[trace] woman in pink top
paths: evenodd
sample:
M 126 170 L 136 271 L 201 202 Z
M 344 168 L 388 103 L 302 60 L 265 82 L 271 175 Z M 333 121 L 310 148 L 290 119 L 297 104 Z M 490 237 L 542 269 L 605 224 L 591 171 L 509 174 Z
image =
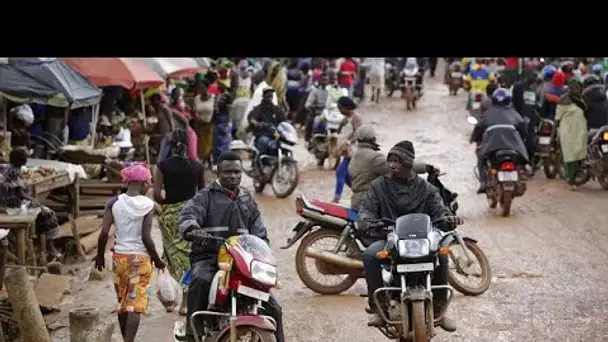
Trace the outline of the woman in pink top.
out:
M 110 199 L 106 205 L 101 232 L 99 236 L 97 255 L 95 259 L 95 266 L 100 272 L 105 266 L 105 252 L 111 225 L 115 225 L 115 243 L 113 255 L 113 269 L 115 276 L 114 283 L 117 296 L 117 310 L 120 329 L 125 342 L 134 342 L 139 326 L 141 314 L 145 314 L 148 307 L 153 266 L 159 269 L 164 269 L 165 265 L 156 250 L 151 234 L 154 211 L 154 202 L 144 195 L 148 189 L 151 176 L 149 169 L 144 165 L 136 164 L 121 170 L 122 179 L 128 186 L 126 193 Z

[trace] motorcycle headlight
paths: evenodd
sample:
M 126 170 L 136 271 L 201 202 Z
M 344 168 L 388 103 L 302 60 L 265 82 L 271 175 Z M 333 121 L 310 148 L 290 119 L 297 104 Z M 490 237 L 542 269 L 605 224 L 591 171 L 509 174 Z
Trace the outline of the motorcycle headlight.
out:
M 412 239 L 410 240 L 399 240 L 398 245 L 399 255 L 404 258 L 411 258 L 422 257 L 428 255 L 430 250 L 430 241 L 427 239 Z
M 264 284 L 272 286 L 276 285 L 278 277 L 277 269 L 275 266 L 271 265 L 255 260 L 253 260 L 251 266 L 252 278 Z

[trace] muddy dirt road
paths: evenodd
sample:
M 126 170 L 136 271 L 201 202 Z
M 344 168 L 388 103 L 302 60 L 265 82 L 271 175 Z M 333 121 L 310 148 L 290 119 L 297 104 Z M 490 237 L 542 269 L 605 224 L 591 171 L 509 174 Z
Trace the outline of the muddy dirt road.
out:
M 466 123 L 465 92 L 451 98 L 440 77 L 426 80 L 426 93 L 415 112 L 405 112 L 405 102 L 396 98 L 384 99 L 380 105 L 365 104 L 358 110 L 365 122 L 373 124 L 379 134 L 384 153 L 395 143 L 403 139 L 412 140 L 415 144 L 417 159 L 436 165 L 448 174 L 441 179 L 460 194 L 460 215 L 466 220 L 462 230 L 474 236 L 490 259 L 494 278 L 488 293 L 476 298 L 456 294 L 448 313 L 458 322 L 458 332 L 451 334 L 439 330 L 436 342 L 453 341 L 608 341 L 608 289 L 605 285 L 608 278 L 608 234 L 606 230 L 608 193 L 595 184 L 584 185 L 576 192 L 570 192 L 561 180 L 545 180 L 541 173 L 528 183 L 528 193 L 514 201 L 511 217 L 504 218 L 488 209 L 485 198 L 475 195 L 477 184 L 472 171 L 475 161 L 473 149 L 467 142 L 472 128 Z M 361 281 L 348 292 L 338 296 L 319 296 L 307 289 L 298 279 L 294 265 L 295 246 L 288 250 L 280 250 L 299 219 L 294 210 L 294 196 L 281 200 L 273 198 L 269 189 L 265 194 L 257 197 L 279 262 L 283 289 L 277 292 L 284 309 L 286 339 L 290 342 L 366 342 L 387 340 L 378 331 L 366 326 L 365 299 L 356 295 L 365 291 Z M 299 190 L 311 198 L 330 200 L 333 194 L 334 177 L 332 172 L 316 170 L 311 156 L 301 148 L 295 157 L 304 164 Z M 176 313 L 166 314 L 156 298 L 152 298 L 149 315 L 142 320 L 138 341 L 172 341 L 173 321 L 181 319 Z M 89 283 L 84 290 L 75 294 L 66 304 L 66 308 L 76 305 L 94 305 L 110 315 L 115 298 L 110 281 Z M 64 329 L 56 333 L 56 340 L 61 341 Z M 244 184 L 251 189 L 251 182 L 247 179 Z M 348 189 L 342 198 L 349 199 Z

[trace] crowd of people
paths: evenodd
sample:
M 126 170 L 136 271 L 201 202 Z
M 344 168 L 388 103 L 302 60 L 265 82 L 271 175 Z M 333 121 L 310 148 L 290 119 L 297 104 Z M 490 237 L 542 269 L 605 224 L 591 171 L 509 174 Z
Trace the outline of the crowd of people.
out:
M 366 63 L 349 58 L 338 63 L 325 59 L 300 58 L 281 62 L 277 60 L 255 61 L 247 59 L 218 61 L 216 68 L 196 77 L 192 86 L 194 96 L 185 96 L 171 88 L 169 104 L 164 104 L 159 93 L 151 95 L 151 102 L 157 113 L 165 115 L 163 144 L 154 179 L 154 201 L 161 205 L 159 221 L 163 237 L 163 257 L 157 254 L 150 236 L 153 201 L 144 196 L 152 177 L 148 169 L 140 165 L 129 166 L 121 173 L 128 186 L 128 192 L 108 201 L 95 267 L 104 268 L 104 252 L 111 223 L 116 226 L 116 244 L 114 248 L 119 322 L 125 341 L 133 341 L 139 324 L 139 316 L 146 311 L 152 266 L 167 270 L 183 287 L 183 299 L 178 313 L 189 317 L 196 311 L 206 309 L 212 278 L 217 270 L 218 241 L 197 242 L 211 235 L 226 238 L 232 235 L 247 233 L 268 241 L 268 233 L 255 200 L 247 190 L 240 186 L 243 171 L 241 156 L 229 150 L 230 140 L 247 134 L 247 126 L 251 125 L 259 148 L 267 148 L 271 140 L 260 122 L 290 120 L 300 124 L 309 134 L 320 124 L 314 112 L 332 97 L 346 118 L 341 131 L 344 151 L 342 161 L 337 170 L 334 200 L 339 202 L 345 183 L 352 188 L 351 206 L 360 212 L 360 227 L 367 241 L 364 262 L 369 294 L 382 285 L 376 252 L 384 245 L 385 234 L 366 223 L 382 217 L 395 218 L 394 213 L 426 213 L 434 220 L 442 218 L 454 226 L 461 222 L 444 204 L 436 189 L 416 174 L 437 173 L 438 169 L 432 165 L 416 162 L 413 142 L 402 141 L 392 147 L 387 156 L 380 153 L 375 130 L 356 114 L 356 102 L 351 97 L 364 97 L 362 89 L 366 81 L 361 72 Z M 494 130 L 529 163 L 536 157 L 532 126 L 542 117 L 556 120 L 566 173 L 566 181 L 571 182 L 582 159 L 586 157 L 588 130 L 605 126 L 608 119 L 608 102 L 602 79 L 593 73 L 576 73 L 569 62 L 559 67 L 548 65 L 539 72 L 534 67 L 524 66 L 514 79 L 512 89 L 506 89 L 499 76 L 482 90 L 488 95 L 485 117 L 474 130 L 470 140 L 482 145 L 481 156 L 501 147 L 487 143 L 488 139 L 502 140 L 488 133 L 491 126 L 507 125 L 514 128 L 507 133 Z M 384 58 L 369 58 L 369 75 L 373 102 L 378 102 L 384 86 Z M 446 316 L 447 298 L 444 291 L 436 293 L 435 315 L 444 331 L 455 331 L 455 324 Z M 265 304 L 266 312 L 277 321 L 276 341 L 284 341 L 281 307 L 274 297 Z M 217 164 L 218 180 L 207 185 L 202 161 Z M 434 284 L 447 284 L 447 260 L 440 260 L 441 266 L 435 271 Z M 370 301 L 371 325 L 381 325 L 382 321 Z M 431 76 L 435 75 L 436 59 L 430 58 L 428 65 Z M 174 120 L 175 111 L 182 113 L 182 119 Z M 478 192 L 486 191 L 483 178 Z M 480 156 L 480 170 L 485 168 Z
M 489 81 L 482 89 L 487 96 L 481 106 L 486 118 L 478 124 L 470 140 L 481 144 L 486 125 L 492 125 L 493 121 L 512 124 L 520 134 L 512 136 L 514 140 L 521 140 L 522 144 L 511 144 L 517 148 L 523 145 L 523 150 L 520 154 L 528 164 L 528 171 L 533 176 L 534 166 L 538 163 L 537 148 L 537 128 L 541 119 L 547 119 L 555 123 L 558 142 L 564 168 L 564 178 L 574 191 L 577 187 L 574 180 L 583 162 L 587 157 L 588 137 L 608 124 L 608 101 L 605 84 L 606 76 L 603 67 L 603 59 L 592 58 L 578 61 L 570 60 L 562 61 L 555 59 L 544 65 L 539 62 L 530 62 L 521 66 L 522 71 L 510 88 L 504 73 L 494 76 L 491 72 L 487 72 Z M 488 70 L 484 60 L 474 65 L 468 61 L 463 65 L 471 70 Z M 484 193 L 486 180 L 482 179 L 478 193 Z M 485 169 L 483 155 L 477 166 Z M 503 114 L 497 115 L 495 108 L 501 108 Z M 482 155 L 492 152 L 487 150 Z M 482 178 L 486 173 L 480 172 Z

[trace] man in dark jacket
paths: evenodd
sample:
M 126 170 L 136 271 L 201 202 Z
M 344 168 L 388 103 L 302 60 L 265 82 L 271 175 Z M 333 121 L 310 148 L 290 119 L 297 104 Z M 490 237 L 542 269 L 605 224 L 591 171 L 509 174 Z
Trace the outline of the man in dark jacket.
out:
M 608 125 L 608 101 L 605 88 L 601 83 L 600 78 L 595 75 L 589 75 L 585 77 L 584 84 L 584 89 L 582 95 L 587 107 L 585 114 L 587 121 L 588 130 L 595 130 L 600 128 L 603 126 Z
M 249 126 L 253 132 L 256 139 L 256 145 L 261 155 L 269 155 L 275 152 L 277 147 L 274 141 L 277 136 L 276 127 L 282 122 L 286 120 L 285 114 L 281 108 L 273 104 L 272 102 L 274 90 L 270 87 L 263 90 L 263 97 L 260 105 L 254 107 L 248 117 Z
M 536 150 L 537 139 L 535 129 L 539 121 L 539 117 L 536 110 L 537 102 L 536 97 L 537 91 L 536 87 L 537 74 L 534 69 L 529 68 L 524 70 L 523 74 L 524 78 L 513 86 L 512 97 L 513 107 L 522 117 L 527 123 L 527 137 L 525 141 L 526 147 L 530 161 L 534 163 L 534 159 Z
M 493 105 L 486 113 L 485 118 L 478 122 L 473 131 L 470 140 L 471 143 L 477 143 L 479 147 L 477 155 L 478 159 L 478 167 L 480 182 L 480 187 L 477 192 L 478 194 L 485 193 L 488 173 L 486 159 L 491 156 L 494 152 L 501 150 L 513 150 L 517 152 L 524 163 L 529 162 L 529 157 L 524 142 L 527 137 L 527 127 L 525 122 L 519 114 L 509 106 L 511 101 L 511 97 L 508 90 L 499 87 L 492 96 Z
M 239 156 L 233 152 L 227 151 L 220 155 L 218 162 L 218 180 L 198 192 L 185 206 L 181 212 L 178 221 L 179 230 L 186 241 L 193 241 L 190 258 L 192 281 L 188 291 L 188 320 L 195 311 L 207 310 L 208 304 L 208 295 L 213 277 L 218 270 L 217 261 L 217 256 L 220 244 L 217 240 L 204 240 L 209 235 L 227 238 L 234 235 L 245 234 L 252 234 L 268 242 L 267 230 L 262 221 L 261 215 L 257 205 L 250 193 L 244 188 L 240 187 L 242 171 L 242 162 Z M 265 305 L 265 313 L 274 318 L 277 324 L 276 337 L 278 342 L 284 342 L 282 322 L 282 310 L 275 298 L 271 295 L 269 300 Z M 187 324 L 188 338 L 192 338 L 189 324 Z
M 372 182 L 368 191 L 361 204 L 359 227 L 365 237 L 376 240 L 364 252 L 363 259 L 368 290 L 368 294 L 371 298 L 374 292 L 383 285 L 381 271 L 382 261 L 375 255 L 385 247 L 386 232 L 376 226 L 374 221 L 383 218 L 396 219 L 403 215 L 415 213 L 423 213 L 429 215 L 433 221 L 445 218 L 447 222 L 445 229 L 453 229 L 454 225 L 460 223 L 459 217 L 452 216 L 435 187 L 416 175 L 413 170 L 415 153 L 412 143 L 408 141 L 402 141 L 393 146 L 388 155 L 388 164 L 389 174 L 379 177 Z M 433 293 L 435 318 L 439 319 L 440 325 L 445 331 L 456 331 L 456 326 L 444 315 L 447 309 L 448 301 L 446 290 L 435 290 Z M 448 269 L 448 263 L 447 256 L 439 256 L 440 265 L 435 269 L 432 281 L 434 285 L 447 285 Z M 374 304 L 370 299 L 370 308 L 375 313 L 368 324 L 374 326 L 383 325 L 383 321 L 380 317 Z
M 371 125 L 364 125 L 355 130 L 355 136 L 357 143 L 357 147 L 355 152 L 351 159 L 348 170 L 351 181 L 351 189 L 352 193 L 351 200 L 351 207 L 358 211 L 361 203 L 373 181 L 380 176 L 389 174 L 388 166 L 385 155 L 379 151 L 379 146 L 377 142 L 376 132 Z M 437 170 L 432 165 L 424 163 L 414 163 L 413 169 L 418 175 Z

